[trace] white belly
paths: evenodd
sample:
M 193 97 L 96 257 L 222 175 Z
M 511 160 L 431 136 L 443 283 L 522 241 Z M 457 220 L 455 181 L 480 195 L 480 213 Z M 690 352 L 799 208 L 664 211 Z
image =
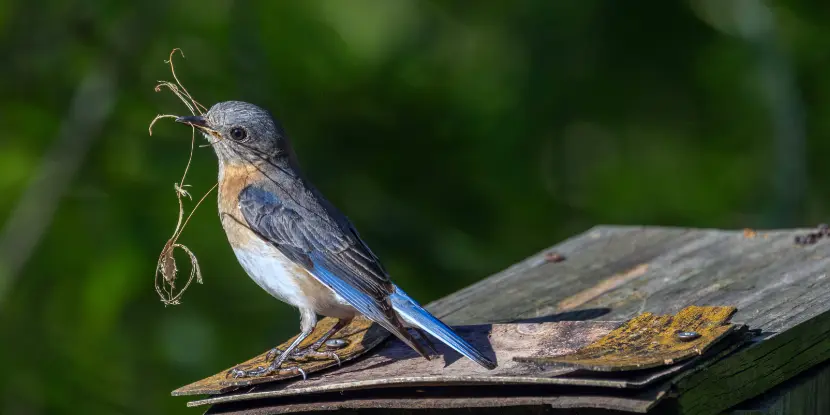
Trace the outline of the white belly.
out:
M 262 288 L 267 292 L 278 299 L 296 307 L 307 307 L 301 288 L 292 270 L 293 266 L 287 258 L 276 250 L 258 241 L 245 248 L 233 248 L 240 264 L 249 276 Z
M 234 247 L 234 251 L 239 262 L 251 278 L 262 288 L 271 295 L 280 300 L 296 307 L 312 310 L 318 314 L 338 318 L 348 318 L 355 315 L 355 310 L 340 296 L 314 279 L 310 274 L 297 270 L 297 266 L 275 248 L 257 237 L 253 237 L 244 247 Z

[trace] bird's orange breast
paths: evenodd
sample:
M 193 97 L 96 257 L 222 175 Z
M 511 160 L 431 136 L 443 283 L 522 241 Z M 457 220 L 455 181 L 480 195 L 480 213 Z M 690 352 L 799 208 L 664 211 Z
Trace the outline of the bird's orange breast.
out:
M 218 199 L 218 209 L 221 221 L 230 242 L 233 246 L 244 246 L 251 242 L 251 238 L 259 238 L 248 225 L 239 208 L 239 195 L 242 190 L 263 177 L 256 165 L 250 164 L 243 165 L 237 164 L 227 164 L 222 167 L 219 178 Z

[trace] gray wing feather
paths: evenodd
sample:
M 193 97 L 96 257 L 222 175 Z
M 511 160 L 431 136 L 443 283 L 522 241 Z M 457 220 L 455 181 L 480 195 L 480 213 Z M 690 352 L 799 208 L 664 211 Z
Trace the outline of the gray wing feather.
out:
M 344 216 L 339 221 L 327 220 L 329 213 L 324 211 L 319 214 L 301 214 L 285 204 L 273 193 L 259 186 L 251 185 L 242 190 L 239 196 L 239 206 L 245 220 L 254 231 L 268 240 L 290 258 L 307 266 L 311 266 L 311 257 L 314 253 L 325 259 L 326 263 L 334 268 L 333 271 L 348 284 L 386 303 L 386 297 L 392 292 L 393 286 L 380 262 L 354 231 L 353 227 Z M 346 223 L 346 227 L 336 222 Z M 324 209 L 318 205 L 319 210 Z
M 355 308 L 383 326 L 427 359 L 428 355 L 404 327 L 390 300 L 390 295 L 396 290 L 378 259 L 361 239 L 351 223 L 322 198 L 305 197 L 305 206 L 284 204 L 275 193 L 258 185 L 249 185 L 239 195 L 239 206 L 245 220 L 254 231 L 273 245 L 291 260 L 301 264 L 311 271 L 321 281 L 352 304 Z

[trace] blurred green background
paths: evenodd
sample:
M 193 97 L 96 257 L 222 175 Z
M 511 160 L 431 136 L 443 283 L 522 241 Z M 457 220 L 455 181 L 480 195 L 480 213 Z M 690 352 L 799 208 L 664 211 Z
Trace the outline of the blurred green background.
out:
M 0 81 L 0 401 L 1 414 L 111 414 L 199 413 L 168 392 L 265 350 L 297 332 L 298 313 L 262 292 L 239 268 L 220 228 L 212 195 L 181 238 L 200 258 L 206 284 L 191 287 L 180 306 L 164 308 L 152 287 L 156 257 L 175 225 L 176 205 L 173 190 L 187 159 L 190 130 L 164 119 L 148 137 L 148 122 L 157 114 L 187 111 L 170 93 L 152 91 L 157 80 L 171 79 L 164 61 L 173 47 L 183 48 L 187 59 L 177 59 L 178 75 L 198 100 L 207 105 L 232 98 L 267 106 L 283 122 L 309 177 L 351 218 L 400 286 L 425 303 L 453 292 L 554 243 L 597 224 L 665 225 L 726 228 L 811 226 L 830 216 L 830 171 L 822 162 L 830 149 L 830 9 L 821 1 L 692 0 L 684 1 L 530 1 L 326 0 L 304 1 L 43 1 L 0 1 L 0 34 L 3 56 Z M 216 160 L 209 148 L 197 149 L 190 177 L 193 195 L 201 196 L 216 180 Z

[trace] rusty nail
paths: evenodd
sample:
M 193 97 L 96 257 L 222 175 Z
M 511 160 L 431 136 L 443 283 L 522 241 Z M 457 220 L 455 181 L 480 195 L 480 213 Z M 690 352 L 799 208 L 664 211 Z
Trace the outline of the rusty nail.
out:
M 348 341 L 347 341 L 343 339 L 330 339 L 325 342 L 326 349 L 339 349 L 344 347 L 348 345 Z
M 677 338 L 682 341 L 692 341 L 702 336 L 697 332 L 691 331 L 690 331 L 677 331 L 676 334 Z

